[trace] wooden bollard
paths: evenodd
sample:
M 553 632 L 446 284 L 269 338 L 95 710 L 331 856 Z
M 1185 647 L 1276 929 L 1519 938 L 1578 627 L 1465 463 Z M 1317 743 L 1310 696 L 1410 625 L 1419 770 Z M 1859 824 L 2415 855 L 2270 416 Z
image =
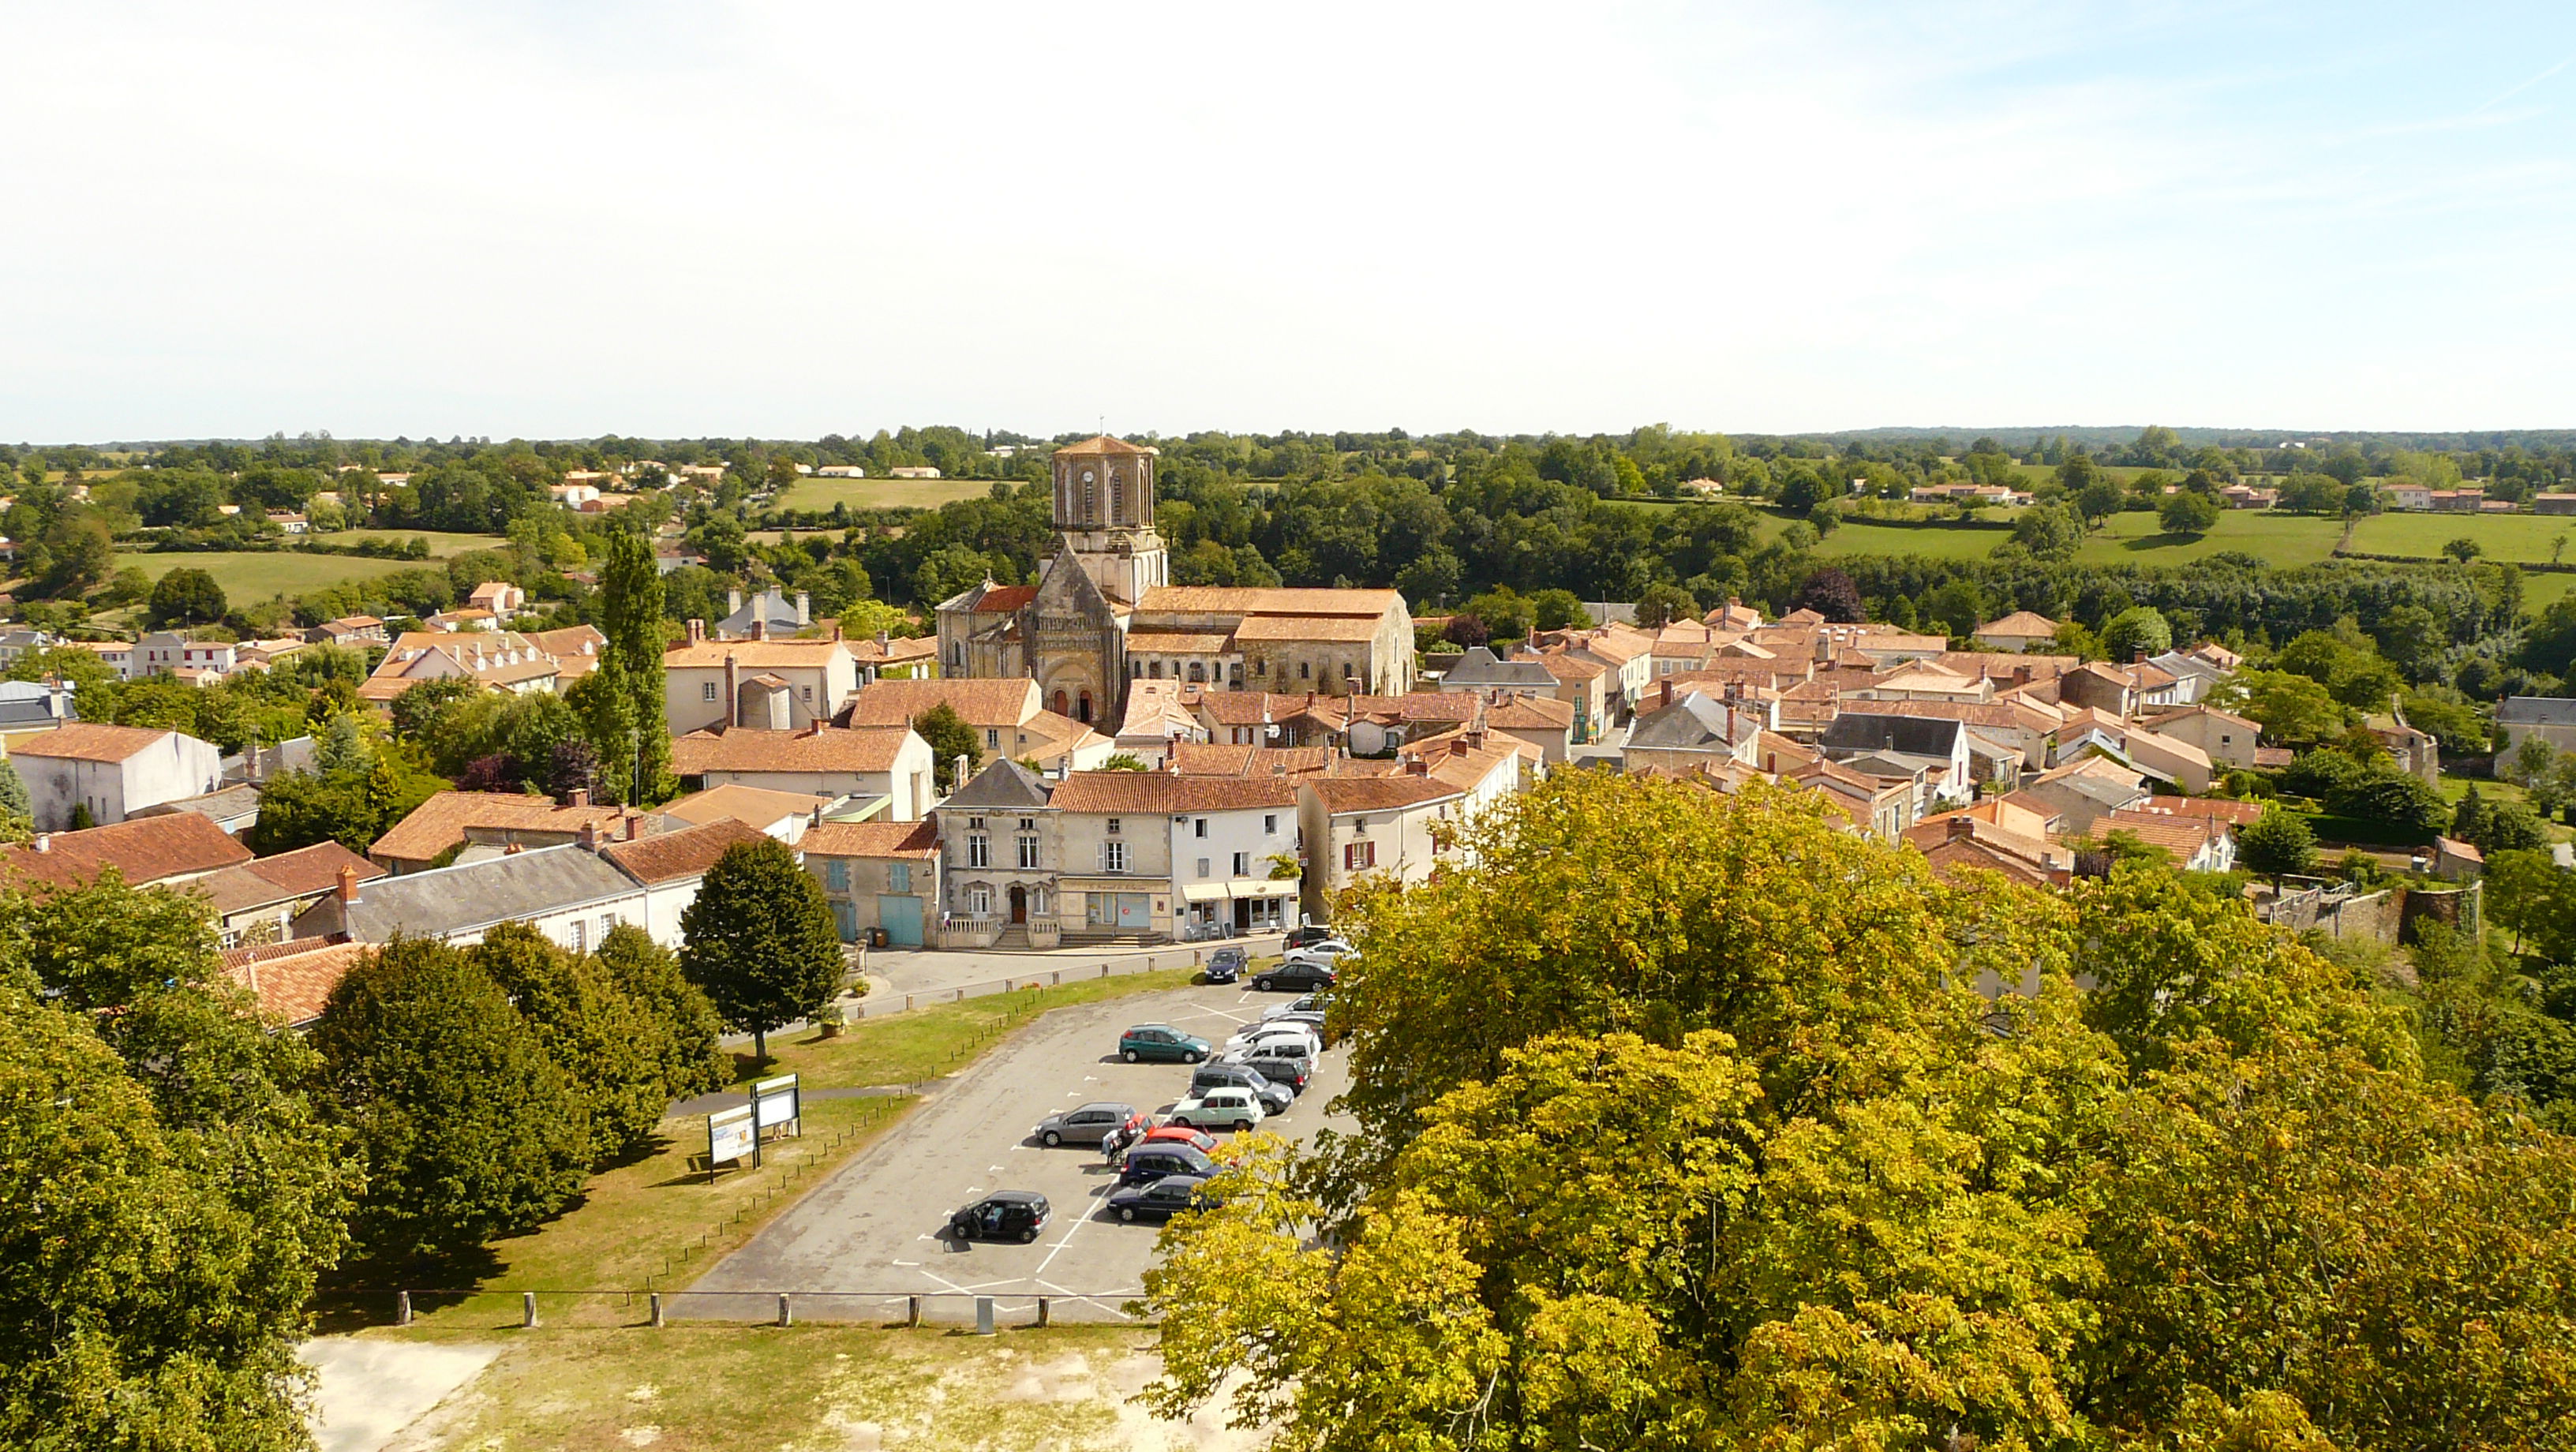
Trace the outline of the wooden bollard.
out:
M 921 1323 L 921 1314 L 922 1298 L 917 1295 L 907 1297 L 908 1303 L 907 1326 L 918 1328 Z
M 412 1323 L 413 1313 L 409 1291 L 399 1291 L 397 1295 L 397 1326 L 407 1326 Z
M 538 1318 L 535 1292 L 523 1292 L 523 1329 L 535 1328 L 538 1324 Z
M 793 1317 L 790 1294 L 780 1292 L 778 1299 L 777 1325 L 783 1328 L 793 1326 Z
M 1050 1304 L 1050 1298 L 1040 1297 L 1037 1301 L 1036 1327 L 1043 1328 L 1049 1326 L 1051 1317 Z
M 650 1319 L 651 1326 L 658 1329 L 665 1325 L 665 1315 L 661 1293 L 654 1292 L 649 1295 Z

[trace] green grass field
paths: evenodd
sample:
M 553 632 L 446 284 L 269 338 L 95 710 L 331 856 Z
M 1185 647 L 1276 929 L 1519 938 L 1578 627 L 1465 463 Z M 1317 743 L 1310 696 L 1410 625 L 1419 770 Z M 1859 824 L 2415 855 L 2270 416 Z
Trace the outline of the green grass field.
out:
M 2487 558 L 2520 562 L 2551 562 L 2554 541 L 2562 539 L 2576 547 L 2576 517 L 2532 515 L 2460 515 L 2417 513 L 2389 513 L 2362 520 L 2355 530 L 2354 548 L 2361 552 L 2435 557 L 2449 540 L 2464 538 L 2477 542 Z M 2576 562 L 2576 553 L 2560 556 Z
M 116 568 L 139 567 L 155 580 L 172 569 L 184 567 L 206 570 L 234 603 L 263 601 L 273 597 L 299 595 L 345 581 L 376 578 L 407 569 L 435 567 L 434 563 L 292 552 L 118 552 Z
M 987 496 L 994 481 L 973 479 L 916 480 L 807 478 L 784 490 L 769 506 L 777 510 L 803 512 L 826 511 L 845 501 L 853 510 L 896 507 L 935 508 L 948 502 Z
M 352 544 L 371 539 L 405 542 L 415 538 L 426 539 L 433 559 L 445 559 L 477 549 L 504 548 L 509 543 L 506 537 L 487 534 L 362 528 L 338 531 L 316 536 L 320 540 L 336 545 Z

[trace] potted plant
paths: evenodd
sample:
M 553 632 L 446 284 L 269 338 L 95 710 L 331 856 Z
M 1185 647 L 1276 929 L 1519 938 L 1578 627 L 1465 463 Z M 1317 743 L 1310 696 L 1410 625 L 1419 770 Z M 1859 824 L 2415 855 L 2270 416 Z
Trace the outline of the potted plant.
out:
M 820 1037 L 824 1039 L 837 1038 L 846 1022 L 846 1013 L 837 1001 L 825 1005 L 812 1015 L 811 1020 L 818 1028 Z

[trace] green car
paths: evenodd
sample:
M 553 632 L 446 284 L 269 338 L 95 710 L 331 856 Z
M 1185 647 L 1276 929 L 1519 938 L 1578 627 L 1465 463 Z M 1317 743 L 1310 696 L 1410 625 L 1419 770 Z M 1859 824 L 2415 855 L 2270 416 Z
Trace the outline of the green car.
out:
M 1211 1046 L 1208 1040 L 1188 1034 L 1170 1025 L 1150 1024 L 1132 1027 L 1122 1034 L 1119 1045 L 1121 1060 L 1131 1063 L 1147 1060 L 1175 1061 L 1197 1064 L 1208 1056 Z

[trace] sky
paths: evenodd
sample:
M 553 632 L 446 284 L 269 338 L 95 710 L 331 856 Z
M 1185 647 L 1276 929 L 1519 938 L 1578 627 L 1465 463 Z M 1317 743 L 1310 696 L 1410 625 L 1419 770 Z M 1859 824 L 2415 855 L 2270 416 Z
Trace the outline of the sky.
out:
M 1649 423 L 1754 434 L 1894 426 L 2174 425 L 2297 430 L 2576 426 L 2576 8 L 2563 4 L 1946 3 L 1086 5 L 709 3 L 0 3 L 0 439 L 53 442 L 334 432 L 339 437 L 854 436 L 911 423 L 1031 432 L 1352 429 L 1598 432 Z

